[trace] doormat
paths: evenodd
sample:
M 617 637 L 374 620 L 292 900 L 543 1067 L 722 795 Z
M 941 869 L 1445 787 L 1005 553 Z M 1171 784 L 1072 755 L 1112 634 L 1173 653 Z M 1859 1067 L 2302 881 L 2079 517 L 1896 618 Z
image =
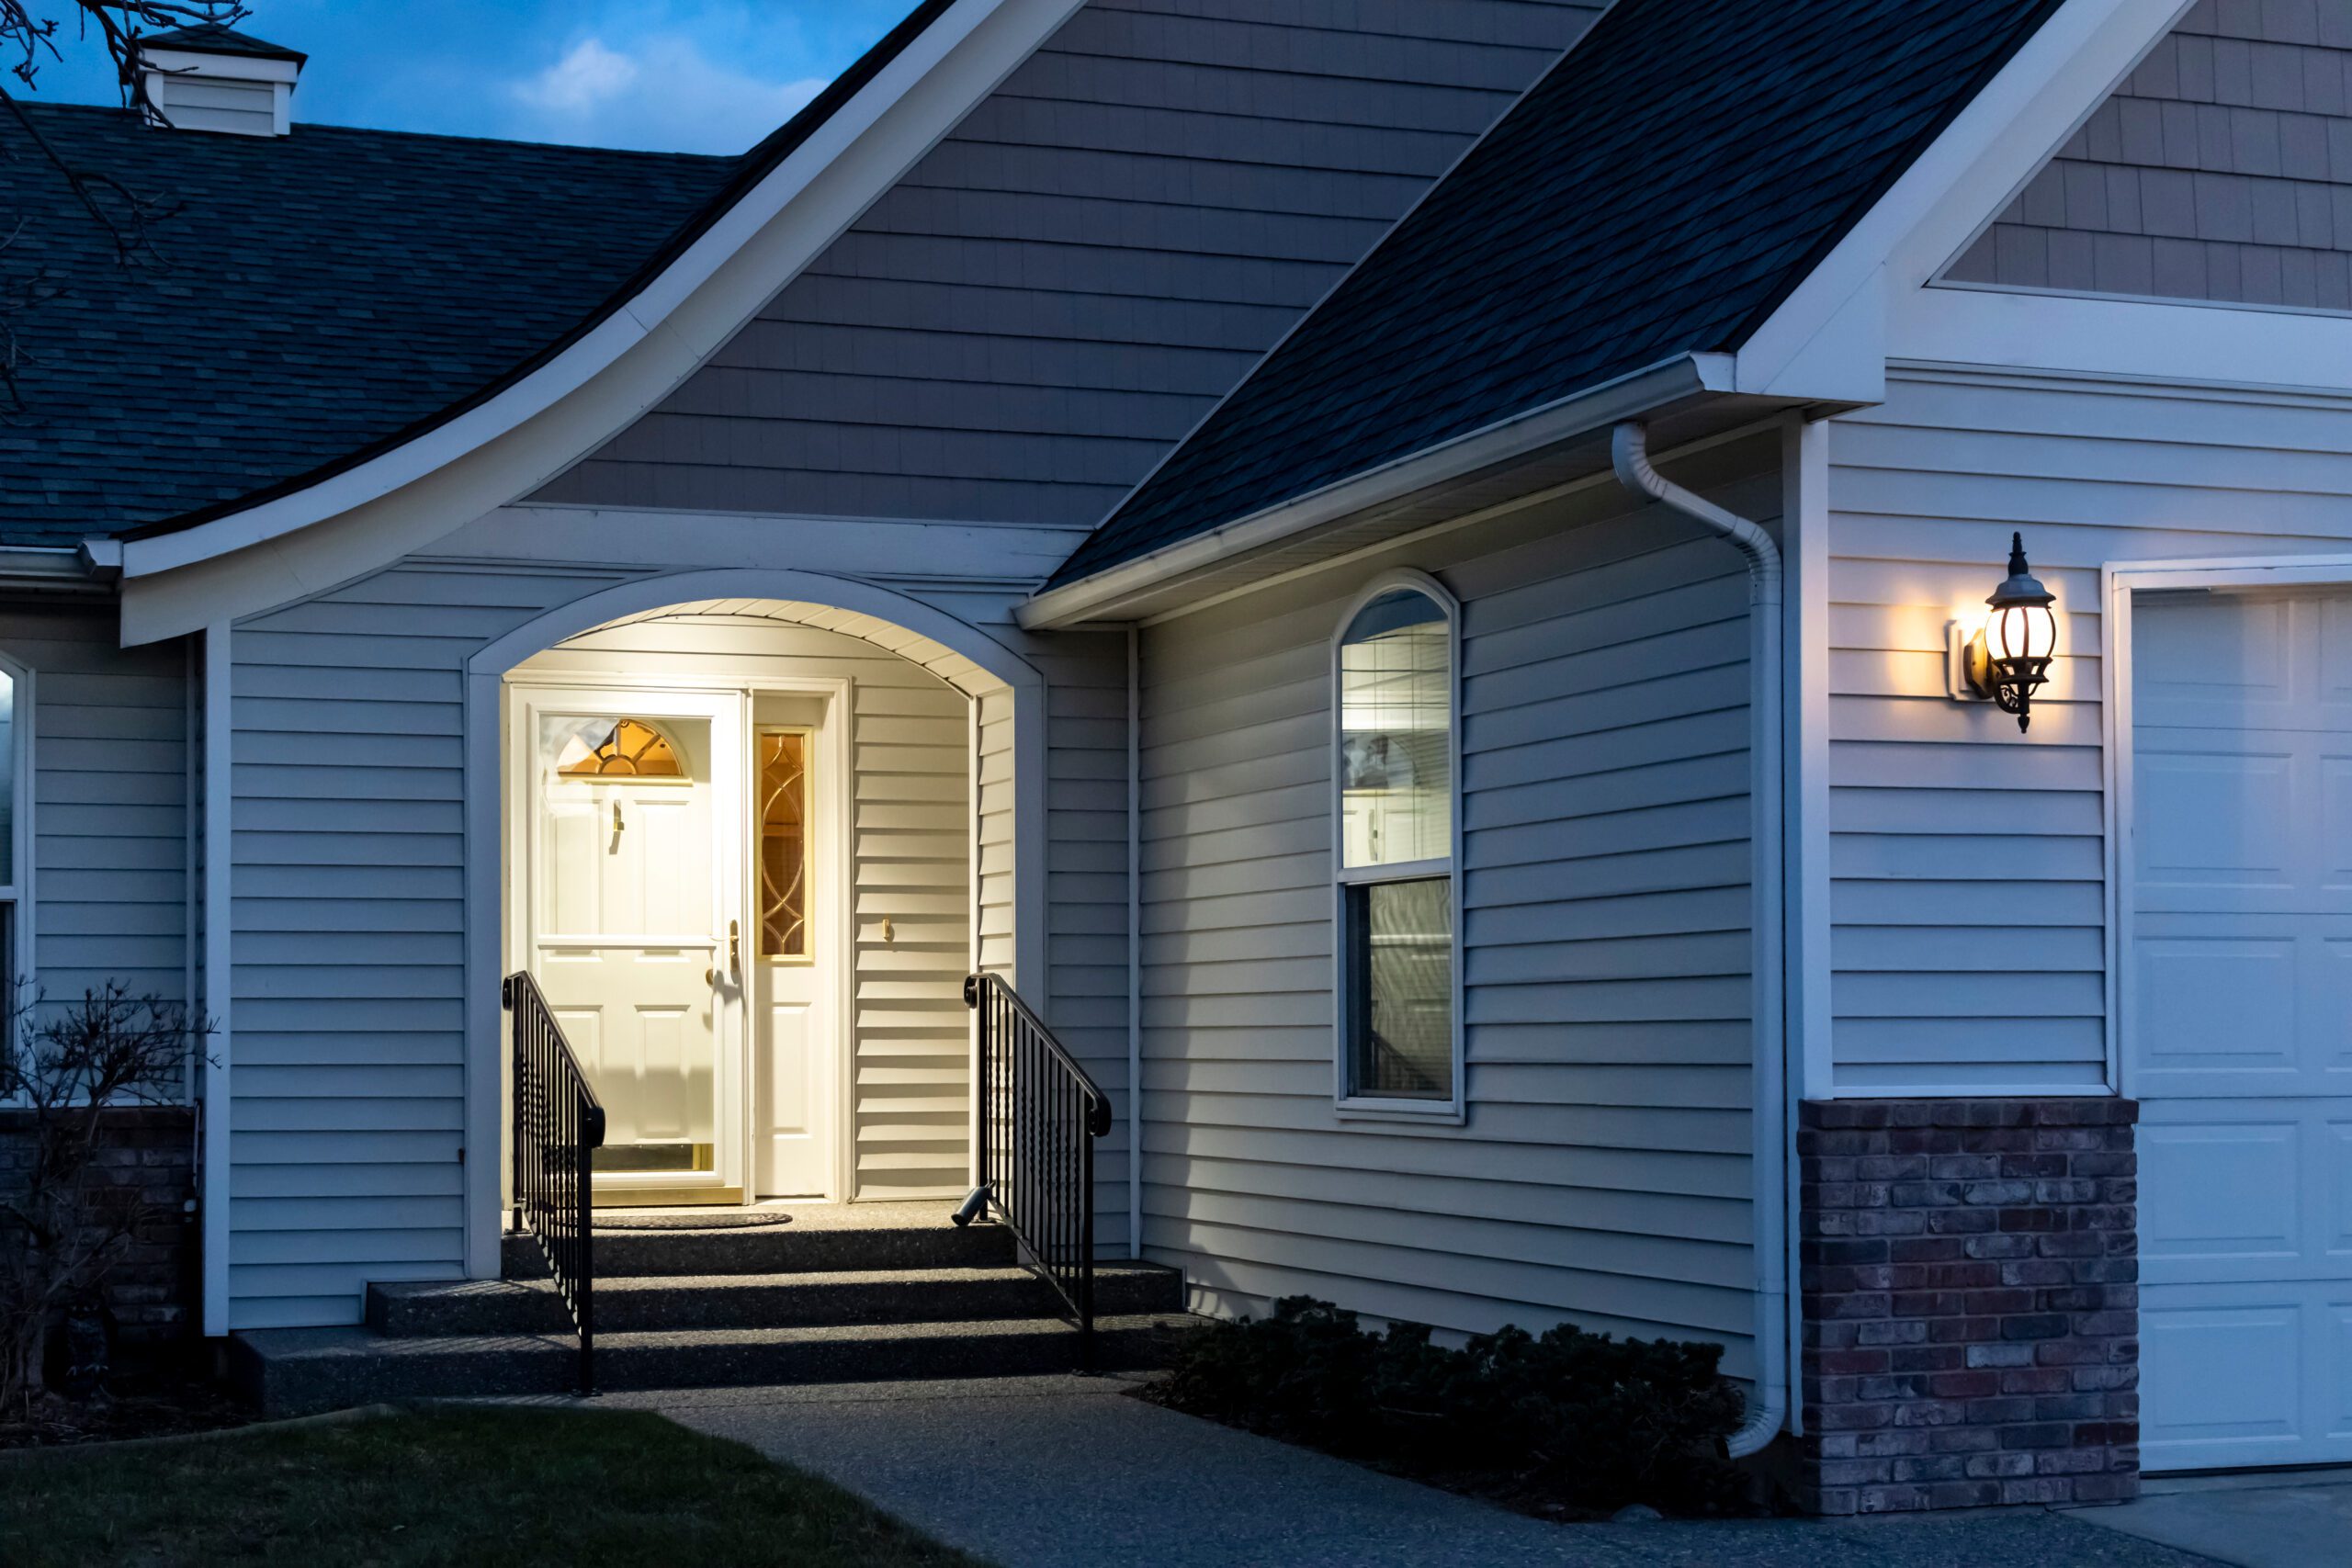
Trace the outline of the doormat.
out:
M 790 1214 L 778 1212 L 734 1210 L 720 1212 L 598 1213 L 594 1223 L 595 1231 L 706 1231 L 775 1227 L 792 1223 Z

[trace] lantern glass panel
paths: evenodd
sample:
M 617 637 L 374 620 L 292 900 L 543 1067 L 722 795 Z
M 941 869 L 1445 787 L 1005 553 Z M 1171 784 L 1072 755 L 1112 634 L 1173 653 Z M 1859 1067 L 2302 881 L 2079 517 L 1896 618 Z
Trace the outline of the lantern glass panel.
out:
M 2054 654 L 2056 626 L 2053 611 L 2047 605 L 2010 605 L 1994 612 L 1987 626 L 1988 649 L 1993 659 L 2003 661 L 2023 660 L 2046 660 Z

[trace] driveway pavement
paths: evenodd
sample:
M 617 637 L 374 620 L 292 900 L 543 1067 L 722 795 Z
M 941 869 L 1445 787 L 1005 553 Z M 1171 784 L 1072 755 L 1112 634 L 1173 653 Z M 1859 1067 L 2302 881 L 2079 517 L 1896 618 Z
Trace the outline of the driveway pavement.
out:
M 1050 1378 L 967 1382 L 605 1394 L 598 1405 L 655 1407 L 687 1426 L 744 1442 L 779 1460 L 827 1475 L 926 1531 L 1011 1568 L 1548 1568 L 1555 1565 L 1803 1568 L 2194 1568 L 2216 1561 L 2141 1531 L 2101 1528 L 2086 1514 L 2030 1509 L 1855 1521 L 1771 1520 L 1557 1527 L 1126 1398 L 1117 1379 Z

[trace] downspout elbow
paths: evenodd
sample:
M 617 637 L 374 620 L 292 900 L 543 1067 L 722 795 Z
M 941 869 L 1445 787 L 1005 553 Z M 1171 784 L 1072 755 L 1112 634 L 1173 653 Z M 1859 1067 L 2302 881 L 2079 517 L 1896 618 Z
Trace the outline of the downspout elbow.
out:
M 1645 425 L 1633 420 L 1615 425 L 1611 441 L 1612 462 L 1619 482 L 1629 491 L 1666 505 L 1720 534 L 1742 552 L 1749 563 L 1753 598 L 1758 605 L 1779 606 L 1782 599 L 1782 559 L 1778 544 L 1765 529 L 1658 474 L 1649 457 Z

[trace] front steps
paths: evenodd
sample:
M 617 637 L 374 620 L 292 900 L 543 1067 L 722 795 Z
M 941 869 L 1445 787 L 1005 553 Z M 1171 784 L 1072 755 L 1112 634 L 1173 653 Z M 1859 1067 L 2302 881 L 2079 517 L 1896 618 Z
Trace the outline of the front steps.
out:
M 1012 1235 L 998 1225 L 949 1226 L 940 1204 L 805 1212 L 815 1224 L 730 1231 L 599 1231 L 595 1376 L 600 1391 L 1029 1375 L 1076 1371 L 1080 1345 L 1049 1285 L 1015 1265 Z M 564 1394 L 576 1389 L 578 1340 L 529 1238 L 508 1237 L 506 1280 L 371 1285 L 365 1327 L 249 1330 L 232 1337 L 232 1371 L 242 1392 L 269 1415 L 292 1415 L 380 1401 L 432 1397 Z M 1160 1365 L 1185 1322 L 1181 1277 L 1156 1265 L 1097 1264 L 1096 1366 L 1106 1371 Z

